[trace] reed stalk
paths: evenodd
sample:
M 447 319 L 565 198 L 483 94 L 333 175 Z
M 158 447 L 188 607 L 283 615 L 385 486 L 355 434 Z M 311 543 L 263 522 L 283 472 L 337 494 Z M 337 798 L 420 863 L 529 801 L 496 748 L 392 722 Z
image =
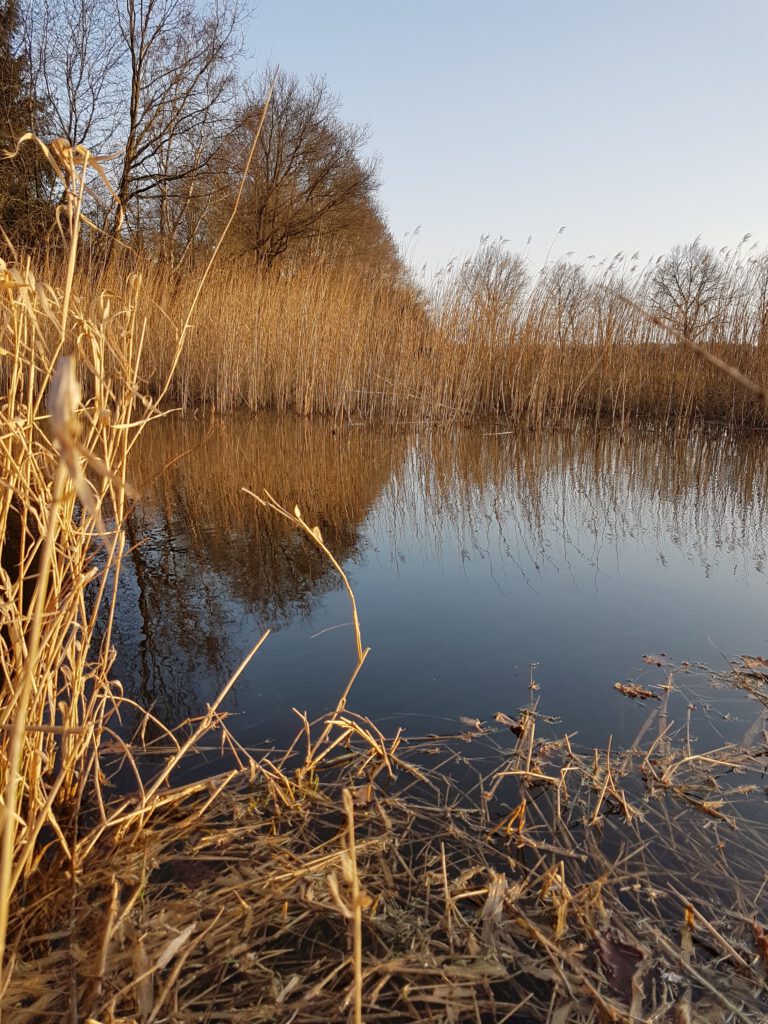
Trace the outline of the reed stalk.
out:
M 141 309 L 153 347 L 144 369 L 151 392 L 161 394 L 160 381 L 172 379 L 166 401 L 187 408 L 213 405 L 220 411 L 266 411 L 333 418 L 337 423 L 367 421 L 516 422 L 527 426 L 570 425 L 581 419 L 620 424 L 716 420 L 740 426 L 765 426 L 767 412 L 760 398 L 768 383 L 766 318 L 757 256 L 729 262 L 715 302 L 719 316 L 694 339 L 677 340 L 674 325 L 654 313 L 651 272 L 580 271 L 566 303 L 554 285 L 571 270 L 559 266 L 543 270 L 507 316 L 467 301 L 450 277 L 418 289 L 406 275 L 394 277 L 323 263 L 269 270 L 226 258 L 208 273 L 204 290 L 192 269 L 171 274 L 152 262 L 144 265 Z M 183 354 L 177 351 L 174 327 L 194 304 L 195 313 L 186 330 Z M 753 395 L 743 389 L 745 379 L 754 383 Z

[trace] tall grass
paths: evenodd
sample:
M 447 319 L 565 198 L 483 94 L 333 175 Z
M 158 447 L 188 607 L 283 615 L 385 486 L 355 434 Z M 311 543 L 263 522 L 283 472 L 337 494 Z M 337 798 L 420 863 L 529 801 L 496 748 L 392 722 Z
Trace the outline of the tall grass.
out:
M 673 423 L 709 418 L 740 425 L 765 425 L 765 411 L 757 399 L 668 334 L 667 325 L 676 328 L 674 315 L 663 322 L 657 318 L 656 267 L 629 268 L 622 262 L 594 269 L 563 261 L 546 267 L 509 302 L 467 293 L 459 274 L 446 274 L 421 291 L 405 279 L 377 276 L 322 263 L 270 272 L 234 263 L 214 269 L 198 304 L 168 397 L 183 408 L 214 404 L 221 412 L 238 409 L 364 420 L 514 421 L 537 427 L 589 418 L 623 424 L 645 421 Z M 760 386 L 768 384 L 765 256 L 724 256 L 714 295 L 707 297 L 709 317 L 695 336 L 696 344 L 740 370 Z M 151 392 L 162 386 L 176 357 L 176 333 L 198 283 L 194 274 L 175 276 L 149 263 L 142 269 L 141 316 L 147 318 L 145 384 Z M 117 294 L 124 286 L 116 279 L 108 283 Z
M 118 297 L 105 291 L 82 298 L 76 287 L 76 263 L 90 155 L 61 146 L 44 151 L 66 189 L 60 222 L 68 253 L 61 282 L 54 287 L 38 279 L 31 261 L 0 262 L 0 356 L 5 396 L 0 408 L 0 552 L 0 778 L 3 787 L 0 820 L 0 992 L 5 992 L 18 966 L 19 950 L 28 948 L 30 921 L 45 931 L 45 898 L 77 904 L 83 861 L 88 852 L 118 841 L 137 842 L 156 810 L 176 798 L 167 785 L 176 764 L 202 730 L 216 724 L 216 708 L 182 741 L 165 732 L 171 751 L 153 778 L 142 778 L 119 732 L 119 715 L 131 705 L 111 674 L 117 594 L 126 539 L 123 527 L 131 503 L 127 469 L 130 452 L 144 428 L 160 411 L 143 389 L 148 344 L 138 312 L 142 281 L 134 274 Z M 134 776 L 137 795 L 117 801 L 110 792 L 110 767 L 122 759 Z M 171 373 L 183 344 L 183 327 L 176 333 L 175 356 L 167 342 L 168 369 Z M 163 400 L 169 381 L 155 378 L 156 400 Z M 75 990 L 70 1001 L 71 1020 L 81 1019 Z M 43 946 L 55 949 L 55 939 L 42 937 Z

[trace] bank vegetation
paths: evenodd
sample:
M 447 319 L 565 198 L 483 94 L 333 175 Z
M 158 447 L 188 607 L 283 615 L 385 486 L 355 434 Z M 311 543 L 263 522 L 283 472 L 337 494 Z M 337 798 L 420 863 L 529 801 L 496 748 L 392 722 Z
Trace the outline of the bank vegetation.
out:
M 638 253 L 576 263 L 566 256 L 536 268 L 500 240 L 483 239 L 475 254 L 422 281 L 404 263 L 380 207 L 378 162 L 368 155 L 368 131 L 343 119 L 339 102 L 323 79 L 301 80 L 269 67 L 256 80 L 242 78 L 242 31 L 245 13 L 236 0 L 223 0 L 207 13 L 188 0 L 161 0 L 145 7 L 130 0 L 83 0 L 73 9 L 42 0 L 6 0 L 0 7 L 0 146 L 15 159 L 0 161 L 0 210 L 6 262 L 25 266 L 61 292 L 67 277 L 67 243 L 56 227 L 56 211 L 65 195 L 60 178 L 27 133 L 106 159 L 89 170 L 74 285 L 84 317 L 92 316 L 103 301 L 130 302 L 145 331 L 147 354 L 140 381 L 145 391 L 184 409 L 207 407 L 329 416 L 341 421 L 502 419 L 537 427 L 585 418 L 613 422 L 718 420 L 741 426 L 763 426 L 763 403 L 700 356 L 703 349 L 763 387 L 768 383 L 768 254 L 748 237 L 718 253 L 697 240 L 641 263 Z M 183 353 L 176 353 L 176 338 L 207 262 L 218 245 L 218 258 L 188 327 Z
M 173 730 L 128 695 L 114 674 L 117 597 L 133 504 L 131 454 L 148 425 L 174 405 L 263 408 L 354 418 L 515 416 L 534 424 L 587 414 L 625 421 L 652 413 L 674 419 L 713 413 L 741 423 L 761 423 L 758 405 L 687 345 L 706 344 L 761 381 L 760 259 L 743 254 L 713 263 L 728 270 L 706 294 L 696 285 L 687 320 L 652 272 L 648 293 L 616 288 L 615 266 L 593 275 L 563 263 L 548 268 L 504 307 L 484 298 L 486 248 L 441 292 L 421 293 L 398 264 L 354 136 L 325 107 L 326 87 L 274 78 L 211 151 L 219 108 L 208 100 L 229 95 L 239 12 L 231 7 L 205 19 L 183 3 L 132 4 L 0 9 L 3 131 L 15 158 L 1 164 L 5 251 L 0 267 L 0 554 L 0 1001 L 6 1022 L 244 1020 L 477 1020 L 590 1021 L 651 1014 L 657 1019 L 755 1020 L 763 1005 L 766 956 L 761 858 L 766 836 L 750 800 L 762 784 L 764 660 L 749 659 L 729 679 L 758 714 L 740 742 L 702 753 L 669 732 L 666 703 L 674 673 L 648 693 L 660 703 L 629 752 L 575 750 L 568 736 L 545 736 L 535 703 L 490 725 L 472 720 L 457 737 L 389 738 L 346 705 L 366 657 L 354 603 L 355 669 L 334 711 L 315 724 L 299 714 L 297 740 L 286 752 L 244 750 L 226 729 L 225 698 L 267 637 L 259 637 L 204 714 Z M 319 96 L 332 156 L 348 153 L 345 198 L 301 232 L 271 229 L 306 209 L 299 193 L 318 157 L 272 192 L 271 155 L 286 153 L 275 117 L 296 89 L 304 105 Z M 341 571 L 318 525 L 262 496 L 267 508 Z M 116 174 L 85 145 L 94 125 L 120 136 L 122 155 Z M 213 743 L 227 769 L 191 782 L 184 768 Z M 672 266 L 711 267 L 708 251 L 696 246 L 671 254 Z M 256 125 L 242 174 L 223 154 Z M 55 107 L 79 83 L 93 105 Z M 85 57 L 70 42 L 108 40 Z M 492 251 L 492 297 L 505 254 Z M 474 741 L 481 745 L 476 765 L 464 753 Z

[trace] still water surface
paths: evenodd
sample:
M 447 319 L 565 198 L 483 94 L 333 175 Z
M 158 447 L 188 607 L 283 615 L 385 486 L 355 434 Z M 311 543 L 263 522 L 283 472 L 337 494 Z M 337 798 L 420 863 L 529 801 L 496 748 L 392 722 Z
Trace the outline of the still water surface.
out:
M 193 420 L 160 422 L 142 441 L 131 470 L 142 497 L 128 527 L 134 549 L 125 562 L 117 637 L 117 673 L 129 691 L 171 723 L 198 712 L 213 697 L 264 628 L 275 631 L 244 674 L 228 704 L 235 733 L 246 743 L 283 742 L 295 732 L 294 706 L 316 717 L 334 705 L 356 659 L 348 602 L 336 574 L 306 540 L 257 507 L 239 488 L 267 489 L 291 508 L 298 503 L 307 522 L 318 525 L 347 571 L 357 596 L 365 644 L 373 648 L 349 704 L 390 730 L 401 724 L 412 734 L 440 729 L 460 715 L 487 720 L 498 710 L 513 714 L 529 700 L 531 673 L 537 682 L 541 711 L 554 717 L 582 743 L 631 742 L 643 717 L 639 706 L 613 690 L 619 679 L 661 684 L 667 671 L 642 661 L 647 654 L 724 669 L 740 653 L 768 655 L 768 588 L 766 584 L 766 450 L 763 439 L 704 432 L 679 436 L 648 431 L 619 434 L 585 428 L 570 434 L 487 434 L 481 429 L 388 431 L 261 417 L 220 422 L 211 429 Z M 746 731 L 729 723 L 741 710 L 723 693 L 709 702 L 725 736 Z

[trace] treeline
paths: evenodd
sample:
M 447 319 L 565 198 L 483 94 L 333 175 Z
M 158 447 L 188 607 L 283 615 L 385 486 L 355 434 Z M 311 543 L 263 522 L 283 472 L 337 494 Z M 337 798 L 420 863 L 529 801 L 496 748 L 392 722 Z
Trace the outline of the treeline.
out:
M 535 337 L 559 346 L 576 344 L 661 342 L 676 339 L 691 342 L 738 344 L 761 347 L 768 345 L 768 252 L 747 233 L 734 248 L 724 247 L 718 251 L 697 239 L 641 264 L 639 254 L 618 253 L 611 259 L 574 262 L 567 257 L 547 264 L 534 275 L 524 254 L 510 251 L 503 240 L 482 239 L 476 254 L 459 265 L 450 266 L 440 275 L 433 291 L 435 312 L 442 318 L 461 323 L 467 340 L 477 334 L 510 344 Z
M 339 115 L 339 103 L 322 78 L 304 82 L 284 72 L 267 69 L 257 81 L 242 78 L 244 9 L 238 0 L 217 0 L 213 5 L 187 0 L 78 0 L 66 5 L 53 0 L 1 0 L 0 5 L 0 148 L 10 152 L 27 131 L 43 139 L 62 138 L 101 157 L 113 194 L 94 173 L 86 241 L 91 257 L 107 265 L 124 250 L 162 259 L 164 266 L 194 265 L 209 254 L 231 212 L 251 143 L 263 114 L 264 122 L 236 220 L 226 238 L 225 254 L 269 268 L 281 260 L 294 265 L 309 257 L 396 270 L 397 252 L 376 199 L 379 183 L 376 162 L 364 154 L 368 129 L 346 123 Z M 29 249 L 56 241 L 53 211 L 61 196 L 61 184 L 35 146 L 28 142 L 15 160 L 0 162 L 0 221 L 12 245 Z

